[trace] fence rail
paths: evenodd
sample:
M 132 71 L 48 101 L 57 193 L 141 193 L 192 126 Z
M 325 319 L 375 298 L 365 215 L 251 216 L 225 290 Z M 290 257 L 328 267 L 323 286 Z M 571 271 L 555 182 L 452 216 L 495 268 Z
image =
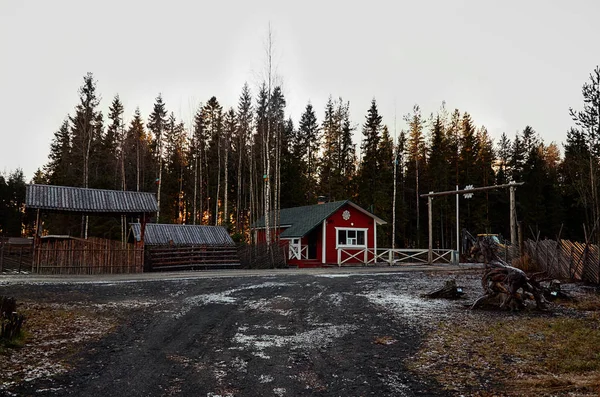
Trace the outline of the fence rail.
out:
M 348 263 L 362 263 L 366 264 L 387 263 L 391 266 L 402 263 L 428 263 L 428 249 L 400 249 L 380 248 L 376 249 L 368 248 L 339 248 L 337 254 L 337 260 L 338 266 Z M 447 249 L 433 249 L 433 263 L 457 263 L 457 256 L 456 251 Z

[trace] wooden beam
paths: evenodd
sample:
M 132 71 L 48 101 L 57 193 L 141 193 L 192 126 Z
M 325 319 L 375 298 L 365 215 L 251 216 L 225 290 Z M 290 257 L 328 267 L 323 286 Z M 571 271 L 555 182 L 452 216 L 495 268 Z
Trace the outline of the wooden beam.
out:
M 491 190 L 501 188 L 507 188 L 511 187 L 520 186 L 524 184 L 524 182 L 515 182 L 509 184 L 497 185 L 482 187 L 477 187 L 469 189 L 457 190 L 446 191 L 440 192 L 434 192 L 426 194 L 421 194 L 420 197 L 432 197 L 457 194 L 470 193 L 474 192 Z

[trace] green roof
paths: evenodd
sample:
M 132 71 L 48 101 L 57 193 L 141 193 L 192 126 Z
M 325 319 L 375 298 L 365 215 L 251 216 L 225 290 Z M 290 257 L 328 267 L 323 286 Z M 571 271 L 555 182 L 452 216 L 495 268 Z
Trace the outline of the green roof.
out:
M 348 200 L 332 202 L 314 205 L 290 208 L 280 210 L 280 225 L 287 228 L 280 234 L 280 238 L 295 238 L 304 236 L 316 227 L 320 226 L 322 222 L 347 203 L 375 218 L 380 224 L 385 222 Z M 265 219 L 263 215 L 253 226 L 255 228 L 265 228 Z M 273 211 L 270 218 L 273 219 Z M 275 222 L 271 221 L 271 225 Z

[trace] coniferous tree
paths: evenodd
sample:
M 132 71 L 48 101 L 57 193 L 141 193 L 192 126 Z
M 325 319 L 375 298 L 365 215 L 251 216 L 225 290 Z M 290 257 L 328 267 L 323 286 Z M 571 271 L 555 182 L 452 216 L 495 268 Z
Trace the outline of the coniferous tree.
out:
M 56 131 L 50 146 L 49 162 L 44 167 L 44 172 L 49 184 L 55 185 L 68 186 L 74 183 L 72 175 L 73 170 L 71 152 L 71 130 L 68 117 L 66 118 L 58 131 Z
M 221 199 L 222 189 L 221 185 L 223 170 L 223 120 L 222 107 L 219 103 L 216 97 L 212 96 L 203 108 L 204 120 L 204 125 L 208 138 L 208 152 L 206 157 L 207 163 L 206 163 L 208 178 L 208 211 L 210 215 L 210 220 L 209 224 L 219 225 L 221 223 L 220 212 L 222 202 Z M 214 208 L 214 212 L 210 211 Z
M 149 131 L 153 134 L 153 139 L 151 147 L 153 155 L 153 160 L 156 171 L 157 198 L 158 206 L 157 219 L 160 223 L 160 218 L 163 180 L 162 179 L 164 155 L 163 151 L 164 147 L 164 135 L 167 123 L 167 111 L 160 92 L 155 101 L 152 113 L 150 114 L 147 126 Z
M 107 189 L 122 189 L 124 185 L 123 178 L 123 168 L 122 144 L 124 137 L 124 124 L 123 119 L 124 107 L 118 95 L 116 95 L 109 108 L 108 118 L 110 121 L 105 134 L 102 140 L 100 157 L 99 162 L 104 172 L 98 186 Z
M 364 137 L 361 146 L 361 155 L 362 157 L 359 171 L 358 194 L 359 203 L 366 208 L 372 210 L 375 203 L 375 193 L 378 186 L 378 176 L 379 172 L 378 165 L 378 154 L 381 137 L 382 128 L 382 118 L 379 114 L 376 102 L 374 98 L 366 116 L 366 120 L 363 126 L 362 132 Z
M 508 178 L 507 171 L 511 154 L 511 142 L 505 133 L 502 133 L 501 137 L 498 143 L 497 155 L 498 159 L 498 169 L 496 177 L 496 184 L 504 184 L 508 183 Z
M 305 177 L 305 190 L 306 194 L 305 199 L 306 204 L 312 203 L 316 197 L 315 185 L 317 186 L 317 162 L 319 146 L 319 139 L 320 139 L 318 122 L 311 103 L 308 103 L 300 119 L 298 134 L 298 138 L 293 150 L 296 156 L 302 160 L 303 170 Z
M 185 220 L 185 212 L 183 196 L 183 184 L 184 170 L 187 165 L 185 153 L 187 149 L 187 143 L 185 133 L 185 128 L 182 122 L 177 122 L 174 114 L 172 111 L 166 123 L 163 135 L 165 171 L 163 173 L 165 179 L 162 193 L 164 200 L 163 210 L 161 218 L 168 223 L 183 223 Z
M 335 176 L 336 166 L 338 159 L 338 147 L 340 132 L 340 122 L 334 102 L 330 96 L 325 109 L 325 113 L 321 128 L 322 134 L 322 154 L 319 167 L 319 188 L 320 194 L 330 199 L 332 198 L 332 186 L 335 182 Z
M 250 179 L 251 157 L 249 149 L 252 145 L 251 140 L 251 133 L 253 116 L 252 111 L 252 97 L 247 83 L 245 83 L 238 102 L 237 116 L 238 124 L 235 141 L 235 150 L 237 154 L 237 174 L 236 187 L 237 195 L 235 208 L 236 214 L 236 232 L 243 235 L 248 218 L 248 207 L 249 199 L 247 191 Z
M 224 180 L 223 217 L 225 226 L 230 230 L 231 228 L 231 218 L 229 212 L 229 190 L 230 192 L 229 177 L 230 168 L 229 164 L 231 157 L 230 155 L 232 138 L 238 129 L 236 114 L 235 109 L 231 108 L 225 115 L 224 122 L 224 137 L 223 141 L 224 151 Z
M 412 212 L 414 216 L 411 220 L 416 227 L 412 235 L 415 237 L 416 245 L 420 247 L 421 241 L 421 233 L 420 226 L 421 222 L 420 199 L 420 194 L 422 187 L 422 180 L 426 180 L 424 176 L 426 165 L 426 156 L 427 150 L 425 142 L 424 129 L 425 124 L 419 106 L 415 104 L 412 114 L 408 114 L 404 118 L 409 127 L 407 139 L 407 187 L 413 191 L 412 197 L 409 201 Z
M 74 178 L 78 186 L 86 187 L 90 187 L 90 172 L 93 168 L 93 163 L 95 159 L 102 135 L 102 115 L 98 109 L 99 103 L 99 99 L 96 93 L 96 83 L 91 72 L 84 77 L 84 82 L 79 91 L 79 102 L 75 109 L 75 114 L 70 118 L 72 129 L 72 142 L 73 162 L 81 166 L 74 168 Z

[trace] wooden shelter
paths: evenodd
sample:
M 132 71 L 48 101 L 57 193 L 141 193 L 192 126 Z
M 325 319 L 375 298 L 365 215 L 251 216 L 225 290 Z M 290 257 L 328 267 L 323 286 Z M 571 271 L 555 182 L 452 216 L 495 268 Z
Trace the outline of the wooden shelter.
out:
M 131 231 L 128 240 L 138 245 L 142 243 L 145 250 L 145 271 L 165 270 L 200 269 L 211 267 L 238 267 L 240 263 L 235 244 L 224 227 L 218 226 L 167 224 L 159 224 L 147 223 L 143 242 L 141 235 L 141 226 L 138 222 L 131 225 Z
M 32 271 L 42 273 L 58 273 L 75 274 L 141 272 L 143 268 L 143 245 L 141 249 L 129 244 L 100 239 L 84 239 L 66 238 L 41 240 L 41 214 L 46 213 L 57 213 L 89 215 L 126 215 L 141 219 L 140 238 L 144 242 L 146 224 L 151 216 L 159 210 L 154 193 L 96 189 L 61 186 L 31 184 L 26 186 L 26 209 L 37 210 Z

